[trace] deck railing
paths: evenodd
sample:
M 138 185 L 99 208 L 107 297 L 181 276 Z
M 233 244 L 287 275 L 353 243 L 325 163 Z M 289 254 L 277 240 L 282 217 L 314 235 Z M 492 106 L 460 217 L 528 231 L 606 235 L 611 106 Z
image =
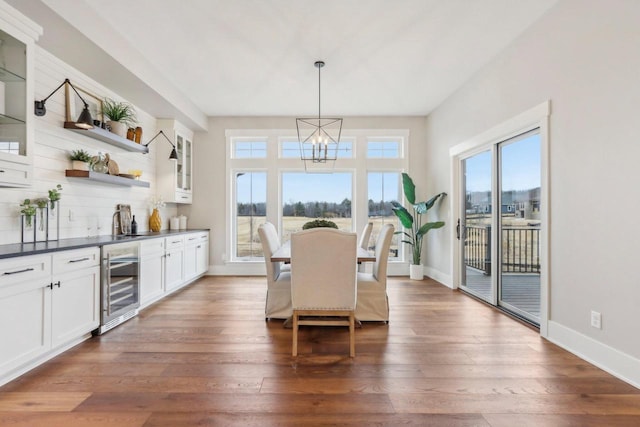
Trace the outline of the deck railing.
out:
M 503 227 L 502 238 L 502 273 L 540 273 L 540 227 Z M 466 226 L 465 261 L 466 265 L 482 271 L 488 276 L 491 272 L 491 226 L 478 227 L 472 226 Z

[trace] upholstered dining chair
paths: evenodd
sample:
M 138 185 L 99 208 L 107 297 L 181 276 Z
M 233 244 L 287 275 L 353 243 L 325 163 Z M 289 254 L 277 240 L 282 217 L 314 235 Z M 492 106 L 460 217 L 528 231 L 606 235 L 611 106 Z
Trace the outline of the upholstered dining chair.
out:
M 367 223 L 362 232 L 358 246 L 368 251 L 369 241 L 371 236 L 373 225 L 371 222 Z M 363 263 L 358 264 L 358 272 L 362 272 L 366 271 L 364 262 Z
M 375 261 L 373 265 L 372 273 L 357 272 L 357 295 L 356 318 L 360 321 L 389 321 L 389 308 L 387 292 L 387 268 L 390 246 L 394 231 L 394 226 L 390 224 L 385 224 L 381 229 L 376 241 L 375 252 Z
M 300 325 L 341 326 L 349 326 L 349 357 L 355 357 L 355 325 L 356 289 L 357 234 L 328 228 L 315 228 L 291 234 L 291 293 L 293 310 L 292 325 L 292 356 L 298 356 L 298 330 Z
M 275 251 L 280 247 L 280 241 L 275 226 L 268 222 L 259 226 L 258 231 L 262 245 L 266 268 L 267 287 L 267 291 L 265 307 L 265 319 L 287 319 L 292 315 L 291 294 L 291 275 L 290 271 L 283 271 L 280 262 L 271 262 L 270 258 Z

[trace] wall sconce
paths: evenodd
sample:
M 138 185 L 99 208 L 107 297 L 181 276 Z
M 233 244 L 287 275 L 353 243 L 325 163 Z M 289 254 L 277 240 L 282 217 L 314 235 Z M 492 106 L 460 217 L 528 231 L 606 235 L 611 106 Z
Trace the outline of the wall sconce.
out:
M 171 144 L 172 148 L 172 150 L 169 157 L 170 160 L 178 160 L 178 157 L 175 145 L 172 142 L 164 133 L 161 129 L 148 143 L 144 144 L 142 144 L 146 147 L 148 147 L 157 137 L 161 135 Z
M 63 86 L 67 84 L 71 87 L 83 103 L 84 105 L 83 111 L 81 113 L 76 122 L 76 127 L 84 129 L 93 129 L 93 120 L 90 112 L 88 108 L 88 104 L 85 100 L 79 93 L 76 88 L 72 85 L 68 77 L 64 82 L 57 87 L 54 91 L 41 101 L 34 101 L 34 114 L 37 116 L 44 116 L 46 113 L 46 109 L 45 104 L 47 100 Z

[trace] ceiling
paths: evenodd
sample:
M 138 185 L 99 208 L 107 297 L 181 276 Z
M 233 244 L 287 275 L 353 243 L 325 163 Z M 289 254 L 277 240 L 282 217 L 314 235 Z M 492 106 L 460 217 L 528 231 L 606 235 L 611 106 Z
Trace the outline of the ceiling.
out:
M 455 91 L 558 1 L 555 0 L 157 0 L 8 0 L 11 4 L 44 27 L 44 35 L 38 43 L 54 54 L 158 117 L 162 117 L 162 102 L 170 104 L 199 124 L 207 116 L 291 116 L 314 115 L 318 114 L 318 71 L 313 65 L 317 59 L 327 63 L 321 72 L 322 116 L 403 116 L 426 115 Z M 85 64 L 88 56 L 93 64 Z

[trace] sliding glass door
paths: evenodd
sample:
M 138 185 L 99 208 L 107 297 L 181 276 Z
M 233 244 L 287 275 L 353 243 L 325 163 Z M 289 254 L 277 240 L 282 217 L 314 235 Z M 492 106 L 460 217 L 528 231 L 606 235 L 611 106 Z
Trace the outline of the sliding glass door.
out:
M 460 159 L 461 180 L 464 199 L 459 217 L 458 232 L 461 248 L 460 285 L 461 289 L 489 303 L 500 307 L 535 324 L 540 324 L 541 218 L 541 145 L 539 129 L 529 131 L 493 144 L 484 151 Z
M 458 225 L 458 236 L 462 244 L 463 261 L 461 287 L 468 292 L 490 303 L 494 303 L 491 266 L 492 212 L 492 152 L 487 150 L 462 160 L 464 205 Z
M 499 220 L 500 247 L 499 292 L 498 304 L 508 310 L 537 324 L 540 320 L 540 242 L 541 217 L 540 204 L 541 177 L 540 136 L 537 129 L 498 144 L 500 198 L 501 206 Z

